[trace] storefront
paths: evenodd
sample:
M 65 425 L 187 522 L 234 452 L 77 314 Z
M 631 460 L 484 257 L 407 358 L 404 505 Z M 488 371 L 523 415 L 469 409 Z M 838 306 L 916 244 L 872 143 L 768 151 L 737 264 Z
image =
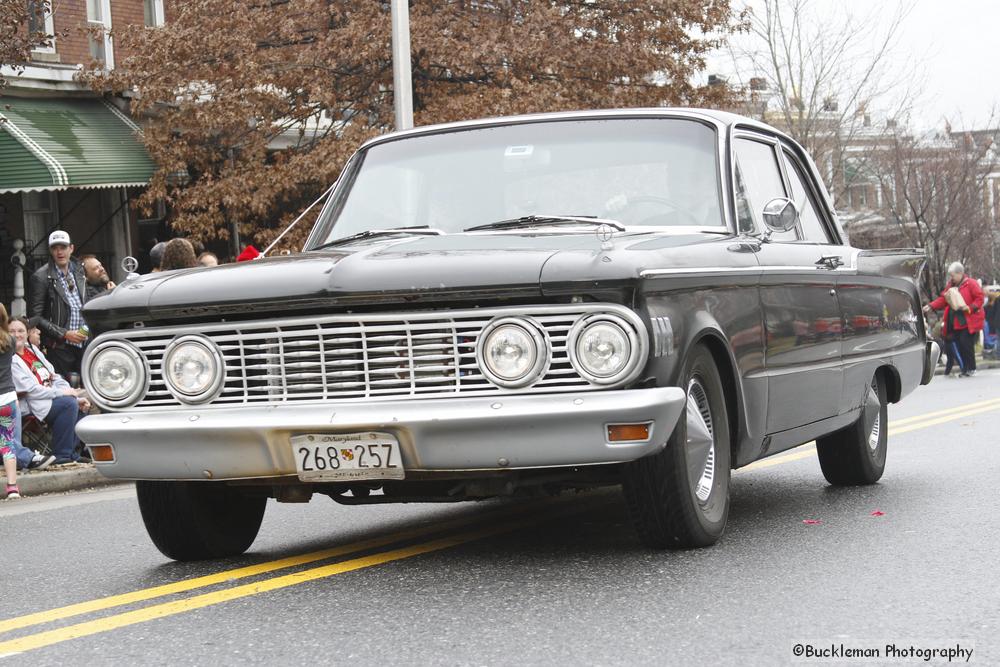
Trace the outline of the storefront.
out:
M 10 261 L 15 252 L 15 240 L 21 239 L 26 260 L 24 282 L 28 272 L 48 260 L 46 241 L 49 232 L 59 228 L 68 232 L 75 243 L 77 255 L 96 254 L 115 279 L 119 279 L 121 258 L 136 252 L 140 221 L 136 221 L 130 203 L 147 184 L 155 167 L 138 138 L 139 128 L 123 113 L 107 100 L 90 98 L 6 97 L 0 98 L 0 272 L 0 298 L 17 312 L 21 299 L 15 300 L 17 261 Z

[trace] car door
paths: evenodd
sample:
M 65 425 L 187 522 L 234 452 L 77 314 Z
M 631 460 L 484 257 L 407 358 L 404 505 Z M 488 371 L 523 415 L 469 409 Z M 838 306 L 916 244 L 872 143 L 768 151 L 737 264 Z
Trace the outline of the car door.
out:
M 774 232 L 755 252 L 762 271 L 759 286 L 765 332 L 765 370 L 768 380 L 768 409 L 766 428 L 769 435 L 837 415 L 842 391 L 842 316 L 837 293 L 838 269 L 847 263 L 849 256 L 844 247 L 831 243 L 831 237 L 819 220 L 801 180 L 795 186 L 786 172 L 787 154 L 776 137 L 756 132 L 738 132 L 733 138 L 737 188 L 737 208 L 743 210 L 741 226 L 764 230 L 762 211 L 770 200 L 782 197 L 792 199 L 801 213 L 798 225 L 787 232 Z

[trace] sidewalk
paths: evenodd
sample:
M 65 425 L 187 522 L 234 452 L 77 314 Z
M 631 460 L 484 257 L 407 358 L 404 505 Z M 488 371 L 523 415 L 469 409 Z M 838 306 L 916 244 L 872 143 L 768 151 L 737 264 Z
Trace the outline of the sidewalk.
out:
M 19 487 L 24 497 L 29 497 L 53 493 L 62 493 L 87 489 L 95 487 L 129 483 L 121 480 L 114 480 L 106 478 L 91 464 L 80 464 L 74 463 L 49 468 L 44 470 L 36 471 L 20 470 L 17 477 Z
M 976 363 L 977 371 L 987 370 L 1000 368 L 1000 360 L 987 359 L 977 358 Z M 935 375 L 944 375 L 944 364 L 939 364 L 935 370 Z M 953 373 L 958 373 L 958 368 L 956 367 L 953 371 Z

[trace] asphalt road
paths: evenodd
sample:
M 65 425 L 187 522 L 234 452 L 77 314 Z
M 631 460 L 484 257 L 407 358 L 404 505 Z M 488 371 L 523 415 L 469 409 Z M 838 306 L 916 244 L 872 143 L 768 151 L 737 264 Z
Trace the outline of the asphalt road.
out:
M 792 451 L 735 473 L 729 530 L 714 548 L 684 552 L 650 552 L 635 541 L 618 491 L 596 492 L 547 501 L 436 505 L 342 507 L 320 496 L 307 505 L 270 504 L 259 537 L 247 556 L 226 562 L 179 564 L 164 559 L 147 539 L 130 487 L 0 503 L 0 664 L 269 664 L 448 665 L 601 664 L 714 665 L 789 664 L 796 644 L 858 648 L 904 647 L 973 649 L 972 664 L 1000 664 L 999 478 L 1000 371 L 986 371 L 971 379 L 938 379 L 890 409 L 889 461 L 882 483 L 867 488 L 835 489 L 825 484 L 810 446 Z M 901 664 L 945 664 L 916 658 L 902 659 Z M 836 660 L 836 664 L 870 664 L 864 660 Z

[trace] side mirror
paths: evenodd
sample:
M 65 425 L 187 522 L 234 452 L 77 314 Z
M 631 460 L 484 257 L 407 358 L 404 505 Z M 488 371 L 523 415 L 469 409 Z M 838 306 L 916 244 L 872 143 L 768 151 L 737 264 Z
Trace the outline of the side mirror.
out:
M 762 214 L 763 220 L 766 226 L 773 232 L 786 232 L 795 228 L 799 223 L 799 214 L 793 201 L 787 198 L 781 197 L 770 200 L 764 207 Z

